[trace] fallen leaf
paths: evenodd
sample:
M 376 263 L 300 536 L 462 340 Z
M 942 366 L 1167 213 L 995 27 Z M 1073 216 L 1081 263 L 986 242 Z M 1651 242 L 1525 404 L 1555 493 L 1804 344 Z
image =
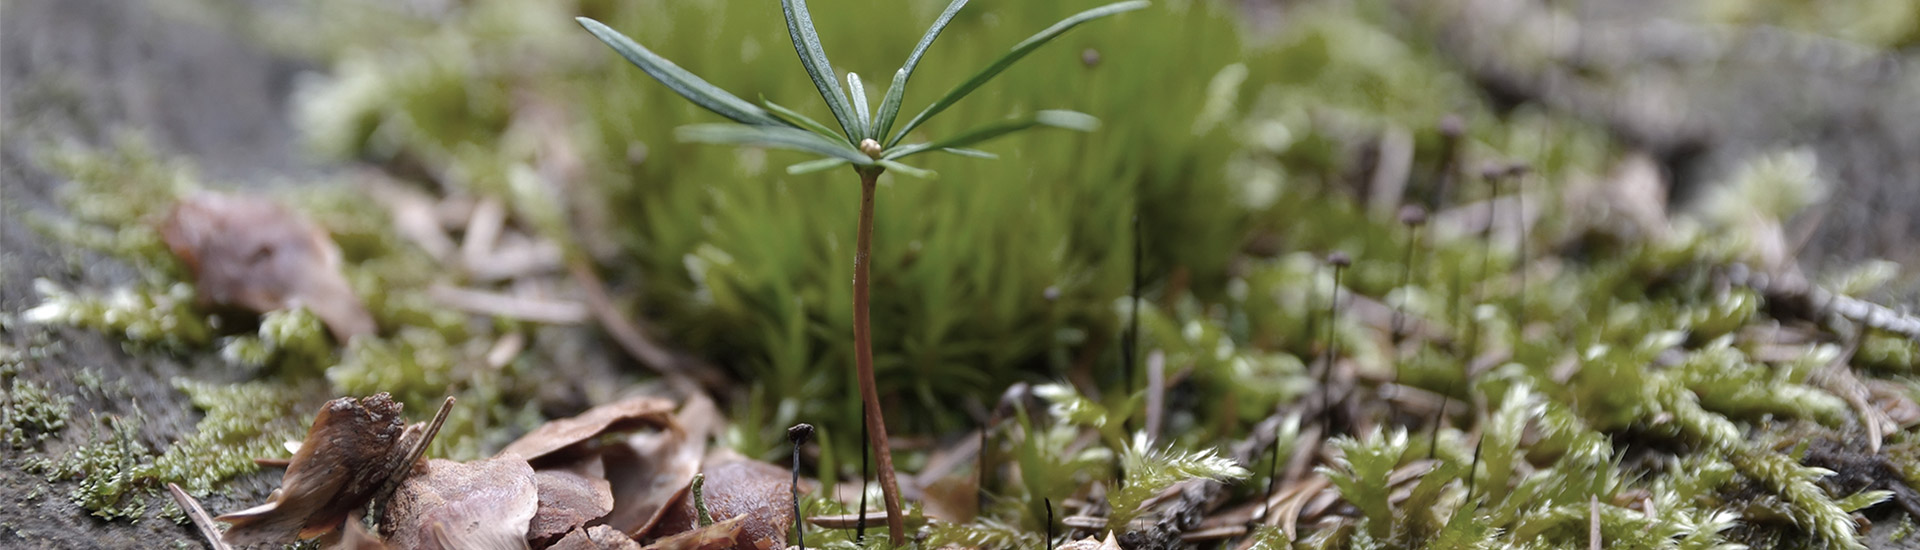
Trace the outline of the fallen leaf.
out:
M 785 537 L 794 520 L 793 516 L 790 471 L 775 465 L 734 456 L 711 459 L 703 468 L 705 504 L 713 520 L 745 518 L 741 540 L 753 544 L 770 543 L 772 548 L 786 548 Z M 671 506 L 650 531 L 648 536 L 659 537 L 682 533 L 694 529 L 695 513 L 690 496 L 684 496 Z
M 604 525 L 597 525 L 589 528 L 578 528 L 571 531 L 563 538 L 548 548 L 548 550 L 641 550 L 641 546 L 625 534 L 614 528 Z
M 275 490 L 266 504 L 214 518 L 232 525 L 222 537 L 228 544 L 247 545 L 266 542 L 281 543 L 322 535 L 339 527 L 351 512 L 365 506 L 404 459 L 420 435 L 419 426 L 405 427 L 400 416 L 403 405 L 384 392 L 358 400 L 346 396 L 330 401 L 319 412 L 310 431 L 284 473 L 281 488 Z
M 324 322 L 337 341 L 345 343 L 356 335 L 373 334 L 378 328 L 339 270 L 340 251 L 325 231 L 274 201 L 259 197 L 213 193 L 196 193 L 176 203 L 159 229 L 164 242 L 194 275 L 198 299 L 205 305 L 242 308 L 257 313 L 304 307 Z
M 530 523 L 527 540 L 534 546 L 543 546 L 592 521 L 602 517 L 612 510 L 614 501 L 610 486 L 606 480 L 565 471 L 538 471 L 533 475 L 538 491 L 538 508 Z
M 321 538 L 321 547 L 327 550 L 389 550 L 389 546 L 378 536 L 368 531 L 363 525 L 359 514 L 355 513 L 348 518 L 343 528 Z
M 407 478 L 395 493 L 380 522 L 392 546 L 410 549 L 526 549 L 529 525 L 539 506 L 538 488 L 534 472 L 525 460 L 514 455 L 464 463 L 440 459 L 429 460 L 423 470 Z
M 630 431 L 644 427 L 665 428 L 671 423 L 674 404 L 666 399 L 642 396 L 596 407 L 577 416 L 551 421 L 528 433 L 504 448 L 497 456 L 517 455 L 531 462 L 540 463 L 543 458 L 583 443 L 587 443 L 603 434 Z
M 742 516 L 719 521 L 704 527 L 685 531 L 672 536 L 660 539 L 645 547 L 645 550 L 726 550 L 743 549 L 780 550 L 785 546 L 772 546 L 764 543 L 769 541 L 760 540 L 758 545 L 747 533 L 749 518 Z
M 606 516 L 604 523 L 636 537 L 647 532 L 685 493 L 692 478 L 700 469 L 707 450 L 707 441 L 718 415 L 712 400 L 696 396 L 676 413 L 664 431 L 633 434 L 624 441 L 626 445 L 610 445 L 602 453 L 604 470 L 614 492 L 616 508 Z

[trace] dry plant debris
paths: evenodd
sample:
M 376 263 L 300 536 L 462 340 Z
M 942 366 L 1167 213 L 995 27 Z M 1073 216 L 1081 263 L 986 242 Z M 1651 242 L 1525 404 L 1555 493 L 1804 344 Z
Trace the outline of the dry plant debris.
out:
M 625 534 L 614 528 L 604 525 L 597 525 L 589 528 L 575 529 L 571 531 L 564 537 L 548 548 L 552 550 L 640 550 L 642 547 Z
M 527 548 L 528 527 L 539 509 L 540 501 L 534 472 L 525 460 L 511 455 L 465 463 L 436 459 L 429 461 L 424 470 L 408 478 L 397 492 L 382 521 L 389 543 L 402 548 L 432 549 L 501 548 Z
M 318 536 L 338 529 L 351 513 L 365 506 L 390 476 L 391 471 L 411 453 L 421 426 L 406 427 L 401 418 L 402 404 L 383 393 L 357 400 L 346 396 L 327 403 L 316 417 L 313 426 L 290 463 L 280 486 L 266 504 L 214 518 L 232 525 L 223 536 L 225 542 L 238 546 L 267 542 L 286 542 Z
M 233 525 L 220 539 L 235 546 L 288 542 L 320 536 L 328 548 L 516 548 L 639 549 L 639 540 L 652 540 L 656 549 L 785 548 L 786 531 L 793 522 L 787 469 L 728 454 L 708 461 L 708 439 L 720 420 L 713 402 L 698 396 L 676 411 L 674 402 L 656 397 L 636 397 L 596 407 L 574 417 L 553 420 L 521 437 L 492 458 L 468 462 L 437 459 L 421 462 L 417 454 L 432 432 L 426 423 L 403 425 L 400 405 L 384 393 L 362 399 L 340 398 L 328 403 L 290 464 L 283 484 L 268 504 L 216 518 Z M 709 481 L 706 501 L 722 521 L 695 529 L 687 484 L 703 467 Z M 361 518 L 370 505 L 377 506 L 378 535 L 363 528 Z M 389 500 L 379 489 L 387 483 L 398 483 Z
M 377 325 L 340 271 L 340 251 L 324 230 L 269 198 L 202 192 L 184 198 L 173 207 L 159 228 L 166 245 L 194 275 L 198 299 L 205 305 L 239 308 L 258 313 L 305 307 L 322 320 L 336 339 L 343 343 L 355 336 L 376 333 Z
M 527 541 L 535 545 L 549 544 L 594 520 L 602 517 L 612 510 L 614 500 L 610 484 L 604 479 L 561 470 L 547 470 L 534 473 L 534 479 L 538 492 L 538 508 L 529 525 Z
M 739 538 L 743 542 L 763 548 L 787 548 L 786 535 L 794 520 L 791 503 L 789 471 L 778 466 L 734 456 L 723 456 L 710 459 L 701 472 L 705 477 L 704 503 L 717 523 L 745 517 Z M 682 498 L 665 512 L 649 534 L 657 537 L 692 531 L 696 527 L 695 512 L 691 498 Z

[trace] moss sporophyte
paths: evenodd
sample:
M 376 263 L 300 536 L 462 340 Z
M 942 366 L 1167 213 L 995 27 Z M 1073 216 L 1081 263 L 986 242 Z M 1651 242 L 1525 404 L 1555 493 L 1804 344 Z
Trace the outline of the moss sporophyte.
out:
M 1083 22 L 1146 7 L 1148 2 L 1139 0 L 1109 4 L 1072 15 L 1028 38 L 937 99 L 896 129 L 906 84 L 927 49 L 968 0 L 954 0 L 939 15 L 896 72 L 876 112 L 872 110 L 861 77 L 849 72 L 844 90 L 827 57 L 804 0 L 782 0 L 782 8 L 790 39 L 799 59 L 841 131 L 836 132 L 828 126 L 769 100 L 755 105 L 713 85 L 656 54 L 625 35 L 593 19 L 577 18 L 580 24 L 635 65 L 679 95 L 733 123 L 691 125 L 677 129 L 677 136 L 684 141 L 789 149 L 814 154 L 821 158 L 788 166 L 787 173 L 797 175 L 850 166 L 860 180 L 862 191 L 855 258 L 854 295 L 855 360 L 871 447 L 877 457 L 892 545 L 905 540 L 897 486 L 874 379 L 869 310 L 869 291 L 874 203 L 878 176 L 889 170 L 920 178 L 933 178 L 932 172 L 900 162 L 921 153 L 942 152 L 977 158 L 994 158 L 992 154 L 967 147 L 1016 132 L 1044 126 L 1089 132 L 1097 126 L 1097 119 L 1079 112 L 1051 110 L 989 123 L 940 139 L 902 144 L 911 132 L 1043 45 Z

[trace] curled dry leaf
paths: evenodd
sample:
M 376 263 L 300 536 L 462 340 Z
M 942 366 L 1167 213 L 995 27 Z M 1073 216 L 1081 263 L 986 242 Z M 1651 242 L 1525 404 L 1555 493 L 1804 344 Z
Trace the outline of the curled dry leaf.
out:
M 669 400 L 652 397 L 637 397 L 593 408 L 578 416 L 551 421 L 532 431 L 510 444 L 500 452 L 498 456 L 517 455 L 538 464 L 544 464 L 543 459 L 564 450 L 566 455 L 577 455 L 576 451 L 587 451 L 576 446 L 584 446 L 602 434 L 630 431 L 644 427 L 665 428 L 671 423 L 674 404 Z
M 714 520 L 745 518 L 740 541 L 767 548 L 786 548 L 785 537 L 793 521 L 790 487 L 790 472 L 772 464 L 732 456 L 712 459 L 701 469 L 705 477 L 704 492 L 706 506 Z M 664 513 L 657 524 L 649 531 L 649 536 L 658 537 L 678 534 L 692 530 L 695 525 L 695 512 L 690 498 L 683 496 Z
M 424 470 L 408 478 L 395 493 L 381 522 L 390 544 L 398 548 L 419 549 L 526 549 L 529 525 L 539 506 L 538 490 L 533 469 L 525 461 L 513 455 L 465 463 L 436 459 L 429 461 Z
M 284 473 L 281 485 L 264 505 L 220 516 L 214 519 L 231 524 L 222 539 L 235 546 L 268 542 L 281 543 L 322 535 L 339 527 L 350 513 L 365 506 L 396 467 L 400 467 L 420 434 L 418 426 L 404 427 L 401 417 L 402 404 L 381 393 L 358 400 L 346 396 L 327 403 L 317 415 L 314 424 Z
M 548 550 L 641 550 L 641 546 L 625 534 L 614 528 L 604 525 L 597 525 L 589 528 L 578 528 L 571 531 L 563 538 L 548 548 Z
M 241 308 L 259 313 L 305 306 L 326 324 L 335 338 L 344 343 L 354 336 L 374 333 L 378 328 L 339 270 L 340 252 L 325 231 L 277 203 L 265 198 L 214 193 L 197 193 L 177 203 L 159 228 L 164 242 L 194 275 L 199 299 L 204 305 Z
M 605 523 L 637 537 L 651 528 L 686 494 L 693 476 L 699 472 L 707 451 L 707 439 L 715 427 L 718 412 L 712 401 L 702 396 L 694 396 L 675 416 L 666 431 L 634 434 L 625 440 L 626 445 L 610 449 L 604 456 L 607 477 L 614 487 L 616 504 L 614 511 L 608 514 Z
M 544 546 L 592 521 L 600 518 L 612 510 L 614 500 L 609 483 L 604 479 L 588 477 L 568 471 L 548 470 L 535 472 L 534 479 L 538 492 L 538 508 L 531 521 L 528 531 L 528 542 L 537 547 Z
M 775 545 L 770 540 L 752 538 L 748 531 L 750 524 L 750 518 L 743 516 L 718 521 L 708 526 L 682 532 L 656 541 L 645 547 L 645 550 L 783 550 L 785 545 Z

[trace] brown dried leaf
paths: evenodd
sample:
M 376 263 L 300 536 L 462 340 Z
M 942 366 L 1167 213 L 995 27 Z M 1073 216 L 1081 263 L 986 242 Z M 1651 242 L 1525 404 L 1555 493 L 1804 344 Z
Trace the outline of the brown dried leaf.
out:
M 747 534 L 749 518 L 743 516 L 718 521 L 705 527 L 686 531 L 659 540 L 645 547 L 645 550 L 726 550 L 759 548 L 771 550 L 785 547 L 783 546 L 770 546 L 763 540 L 756 541 Z
M 588 477 L 565 471 L 540 471 L 533 474 L 538 491 L 538 509 L 532 519 L 528 531 L 528 541 L 535 546 L 543 546 L 568 533 L 606 515 L 613 508 L 614 500 L 609 483 L 604 479 Z
M 325 231 L 272 200 L 259 197 L 198 192 L 175 205 L 159 229 L 164 241 L 194 275 L 199 299 L 206 305 L 241 308 L 259 313 L 304 306 L 322 320 L 337 340 L 343 343 L 358 335 L 374 333 L 378 328 L 339 270 L 340 252 Z
M 745 518 L 741 540 L 755 544 L 770 543 L 772 548 L 786 548 L 785 537 L 793 521 L 790 471 L 777 466 L 736 456 L 711 459 L 703 469 L 705 504 L 713 519 Z M 648 536 L 657 537 L 687 532 L 695 527 L 695 514 L 690 497 L 683 497 L 667 511 L 650 531 Z
M 389 550 L 389 546 L 379 536 L 367 531 L 363 525 L 359 514 L 355 513 L 349 517 L 345 524 L 344 528 L 329 534 L 321 539 L 321 547 L 330 550 Z
M 550 421 L 513 442 L 501 451 L 497 456 L 518 455 L 527 460 L 538 462 L 542 458 L 582 443 L 606 433 L 629 431 L 644 427 L 666 428 L 672 421 L 673 403 L 665 399 L 642 396 L 596 407 L 578 416 Z
M 615 494 L 615 509 L 606 516 L 604 523 L 636 536 L 649 530 L 685 493 L 694 474 L 699 472 L 707 449 L 706 442 L 718 415 L 713 402 L 703 397 L 696 397 L 688 402 L 662 432 L 635 434 L 626 439 L 626 445 L 610 446 L 602 452 L 603 468 Z
M 611 527 L 604 525 L 598 525 L 588 528 L 574 529 L 563 538 L 548 548 L 548 550 L 641 550 L 641 546 L 625 534 Z
M 417 549 L 528 549 L 527 538 L 529 525 L 539 505 L 539 495 L 532 468 L 521 458 L 509 456 L 462 463 L 439 459 L 430 460 L 423 470 L 408 478 L 395 493 L 381 522 L 390 544 L 398 548 Z
M 420 431 L 402 426 L 401 405 L 384 392 L 358 400 L 346 396 L 327 403 L 318 414 L 308 434 L 283 475 L 281 488 L 276 490 L 267 504 L 214 518 L 232 525 L 222 537 L 228 544 L 247 545 L 264 542 L 282 543 L 317 536 L 338 528 L 351 512 L 365 506 L 407 454 Z

